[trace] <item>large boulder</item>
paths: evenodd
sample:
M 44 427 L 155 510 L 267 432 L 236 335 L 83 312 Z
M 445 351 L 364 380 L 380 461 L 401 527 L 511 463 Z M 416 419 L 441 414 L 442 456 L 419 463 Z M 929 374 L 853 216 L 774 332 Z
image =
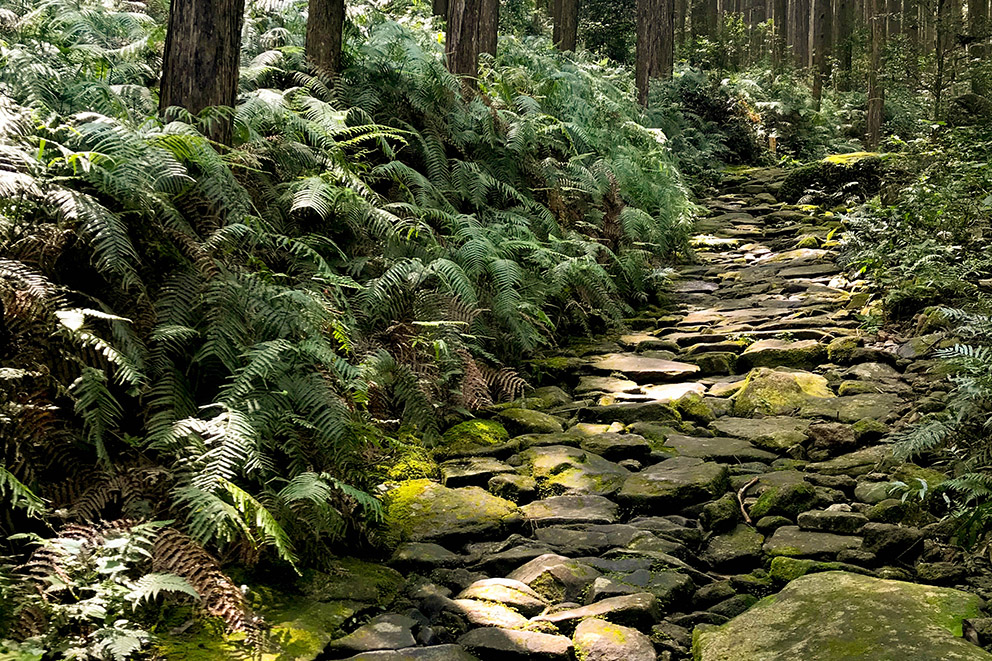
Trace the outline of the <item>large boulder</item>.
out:
M 765 599 L 719 628 L 696 629 L 693 650 L 695 661 L 737 661 L 745 658 L 766 661 L 846 661 L 852 659 L 871 659 L 875 661 L 942 660 L 991 661 L 992 655 L 961 638 L 963 619 L 978 616 L 983 601 L 977 596 L 956 590 L 873 578 L 852 573 L 832 571 L 807 575 L 792 581 L 779 593 Z
M 832 398 L 835 394 L 829 389 L 827 380 L 822 376 L 799 370 L 775 369 L 759 367 L 749 373 L 743 387 L 734 396 L 734 414 L 741 417 L 747 417 L 756 415 L 787 415 L 802 408 L 816 398 Z
M 462 541 L 470 537 L 476 538 L 499 535 L 521 523 L 520 510 L 511 502 L 492 495 L 478 487 L 449 488 L 426 479 L 403 482 L 386 494 L 384 501 L 385 529 L 399 541 L 440 542 L 447 540 Z

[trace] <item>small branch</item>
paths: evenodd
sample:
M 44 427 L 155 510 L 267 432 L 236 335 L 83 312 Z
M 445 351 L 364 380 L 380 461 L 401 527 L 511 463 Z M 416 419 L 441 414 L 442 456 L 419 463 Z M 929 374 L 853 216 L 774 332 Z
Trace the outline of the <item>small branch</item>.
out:
M 743 486 L 737 493 L 737 498 L 739 503 L 740 509 L 746 523 L 751 525 L 752 521 L 745 508 L 743 501 L 743 496 L 749 488 L 759 481 L 760 477 L 756 477 Z

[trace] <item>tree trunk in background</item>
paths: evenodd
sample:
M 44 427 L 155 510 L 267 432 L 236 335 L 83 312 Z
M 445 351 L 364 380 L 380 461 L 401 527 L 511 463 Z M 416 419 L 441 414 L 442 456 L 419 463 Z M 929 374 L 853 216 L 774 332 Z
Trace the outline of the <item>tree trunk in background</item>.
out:
M 498 43 L 498 28 L 500 0 L 482 0 L 481 3 L 478 42 L 480 53 L 487 53 L 494 56 L 496 55 Z
M 763 53 L 762 33 L 758 26 L 766 20 L 767 8 L 766 0 L 749 0 L 748 15 L 748 23 L 750 26 L 750 36 L 749 59 L 751 63 L 757 62 L 761 57 Z
M 554 0 L 553 23 L 553 41 L 560 51 L 575 51 L 577 39 L 579 0 Z
M 684 46 L 687 42 L 687 22 L 688 0 L 676 0 L 675 5 L 675 25 L 677 41 L 680 46 Z
M 885 19 L 886 25 L 886 39 L 890 40 L 901 32 L 902 4 L 902 0 L 887 0 L 885 11 L 886 15 Z
M 853 41 L 855 10 L 855 0 L 836 0 L 836 24 L 834 32 L 835 36 L 835 46 L 838 63 L 838 73 L 836 77 L 838 89 L 845 91 L 851 89 L 851 81 L 853 58 Z
M 919 78 L 920 32 L 920 8 L 918 0 L 903 0 L 902 26 L 907 42 L 907 73 L 912 87 L 916 89 Z
M 774 53 L 773 54 L 773 61 L 776 66 L 780 66 L 785 60 L 788 38 L 788 0 L 773 0 Z
M 823 86 L 830 73 L 830 51 L 832 36 L 832 7 L 831 0 L 815 0 L 815 11 L 813 19 L 814 31 L 814 74 L 813 95 L 818 107 L 822 96 Z
M 636 56 L 636 70 L 635 75 L 639 103 L 646 105 L 651 80 L 659 78 L 671 78 L 674 60 L 674 0 L 638 0 L 636 12 L 636 29 L 637 33 Z
M 343 27 L 345 15 L 344 0 L 309 0 L 305 50 L 307 59 L 310 65 L 317 73 L 327 76 L 339 72 L 343 39 Z
M 879 82 L 878 75 L 881 65 L 885 26 L 882 10 L 884 0 L 869 0 L 871 6 L 870 31 L 870 58 L 868 72 L 867 146 L 869 150 L 877 150 L 880 143 L 884 101 L 884 92 Z
M 432 13 L 436 16 L 447 17 L 448 7 L 448 0 L 432 0 Z
M 810 65 L 810 26 L 811 0 L 793 0 L 792 11 L 793 21 L 788 32 L 793 36 L 793 50 L 796 66 L 803 69 Z
M 987 55 L 987 48 L 983 42 L 989 34 L 989 18 L 990 8 L 987 0 L 973 0 L 969 4 L 968 14 L 969 24 L 969 33 L 972 38 L 978 40 L 970 44 L 969 52 L 973 60 L 981 60 Z M 989 91 L 987 81 L 978 76 L 973 76 L 971 82 L 972 93 L 986 95 Z
M 448 69 L 453 74 L 469 77 L 468 84 L 474 86 L 478 71 L 478 60 L 479 46 L 478 39 L 483 0 L 449 0 L 446 42 L 446 53 Z
M 160 110 L 179 105 L 194 114 L 198 114 L 205 108 L 213 106 L 235 107 L 237 99 L 242 24 L 244 12 L 244 0 L 172 0 L 164 51 L 162 76 L 160 86 Z M 218 143 L 229 144 L 231 139 L 231 119 L 215 120 L 208 126 L 207 135 Z

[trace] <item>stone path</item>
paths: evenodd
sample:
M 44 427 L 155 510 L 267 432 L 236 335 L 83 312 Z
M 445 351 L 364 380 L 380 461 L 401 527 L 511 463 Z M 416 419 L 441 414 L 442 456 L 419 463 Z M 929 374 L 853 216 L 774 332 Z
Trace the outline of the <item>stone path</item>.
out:
M 697 224 L 698 263 L 682 268 L 673 307 L 639 314 L 628 335 L 539 363 L 549 384 L 486 421 L 465 422 L 445 434 L 441 479 L 404 481 L 387 495 L 387 520 L 400 545 L 390 565 L 403 575 L 403 588 L 384 614 L 332 644 L 322 658 L 381 659 L 555 659 L 608 660 L 703 659 L 992 659 L 991 655 L 960 637 L 963 619 L 972 638 L 985 641 L 980 599 L 992 584 L 986 567 L 947 544 L 949 528 L 919 505 L 919 486 L 932 488 L 946 477 L 936 470 L 895 461 L 885 439 L 933 387 L 914 348 L 872 344 L 861 335 L 855 312 L 865 301 L 836 261 L 830 216 L 776 203 L 783 172 L 764 169 L 726 187 L 725 194 L 702 202 L 708 213 Z M 900 483 L 913 491 L 904 500 Z

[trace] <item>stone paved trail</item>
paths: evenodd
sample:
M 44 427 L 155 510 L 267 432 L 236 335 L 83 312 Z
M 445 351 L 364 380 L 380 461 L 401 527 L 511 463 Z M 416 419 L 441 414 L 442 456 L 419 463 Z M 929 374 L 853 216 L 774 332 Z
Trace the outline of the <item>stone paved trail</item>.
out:
M 405 481 L 387 495 L 387 519 L 401 544 L 390 563 L 406 581 L 389 611 L 332 644 L 324 658 L 381 659 L 579 659 L 584 661 L 682 659 L 992 659 L 992 655 L 960 637 L 962 619 L 977 618 L 990 581 L 986 566 L 967 560 L 946 543 L 948 527 L 920 508 L 915 495 L 903 500 L 895 482 L 933 487 L 946 477 L 938 471 L 895 461 L 885 438 L 932 388 L 916 345 L 886 346 L 865 341 L 854 313 L 865 302 L 836 261 L 830 217 L 775 202 L 783 171 L 762 169 L 726 186 L 724 195 L 701 202 L 709 213 L 697 222 L 698 263 L 682 268 L 674 308 L 645 312 L 631 321 L 631 334 L 540 363 L 550 384 L 488 420 L 463 423 L 446 433 L 442 479 Z

